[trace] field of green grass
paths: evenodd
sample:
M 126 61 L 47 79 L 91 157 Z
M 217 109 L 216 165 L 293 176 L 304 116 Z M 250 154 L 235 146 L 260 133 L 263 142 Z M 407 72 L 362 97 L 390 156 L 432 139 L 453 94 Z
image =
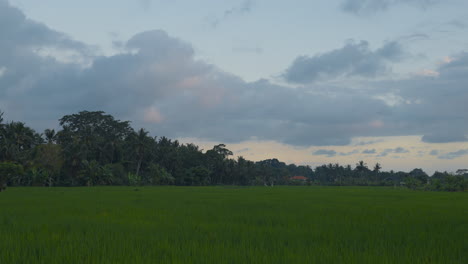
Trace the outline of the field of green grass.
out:
M 95 187 L 91 188 L 10 188 L 0 195 L 0 263 L 245 263 L 468 263 L 468 193 L 417 192 L 390 188 L 328 187 L 255 187 L 245 188 L 223 187 L 127 187 Z

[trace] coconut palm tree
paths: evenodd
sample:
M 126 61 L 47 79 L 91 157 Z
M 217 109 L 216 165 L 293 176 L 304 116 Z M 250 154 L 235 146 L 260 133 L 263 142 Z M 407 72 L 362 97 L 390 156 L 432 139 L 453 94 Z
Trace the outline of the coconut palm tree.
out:
M 48 144 L 50 144 L 54 143 L 56 138 L 56 134 L 54 129 L 47 129 L 44 131 L 44 135 Z
M 148 140 L 150 139 L 148 136 L 148 132 L 144 129 L 142 128 L 135 133 L 134 137 L 134 141 L 135 153 L 137 158 L 136 175 L 138 178 L 141 167 L 142 162 L 144 158 L 147 153 L 148 147 Z

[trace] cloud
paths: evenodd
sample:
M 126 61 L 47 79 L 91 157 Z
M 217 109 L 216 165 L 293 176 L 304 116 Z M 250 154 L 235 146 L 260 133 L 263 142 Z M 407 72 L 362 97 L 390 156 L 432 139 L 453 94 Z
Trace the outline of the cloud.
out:
M 376 152 L 376 150 L 374 149 L 367 149 L 363 151 L 362 150 L 362 154 L 375 154 Z
M 246 14 L 250 12 L 251 12 L 254 2 L 253 0 L 244 0 L 243 2 L 236 6 L 230 8 L 224 11 L 222 16 L 213 18 L 211 22 L 210 23 L 212 27 L 216 27 L 223 21 L 235 16 L 238 16 Z
M 405 4 L 416 6 L 416 7 L 425 9 L 432 5 L 436 4 L 440 0 L 344 0 L 341 5 L 341 9 L 345 12 L 356 14 L 356 15 L 371 14 L 388 10 L 390 7 L 398 5 Z
M 431 150 L 429 154 L 429 155 L 433 156 L 437 156 L 439 153 L 439 151 L 437 150 Z
M 464 21 L 460 19 L 454 19 L 447 23 L 449 25 L 454 27 L 458 29 L 464 29 L 468 27 L 467 23 Z
M 398 42 L 389 42 L 379 49 L 372 51 L 367 41 L 356 42 L 352 41 L 341 48 L 311 57 L 307 56 L 303 56 L 297 57 L 289 68 L 285 72 L 283 76 L 287 82 L 303 84 L 312 83 L 319 80 L 323 80 L 332 79 L 345 76 L 346 77 L 358 76 L 361 77 L 375 77 L 379 74 L 385 73 L 389 70 L 388 63 L 398 61 L 402 59 L 404 54 L 403 49 Z
M 354 145 L 358 146 L 371 145 L 377 143 L 379 143 L 384 141 L 383 139 L 379 139 L 377 140 L 361 141 L 356 142 Z
M 329 157 L 333 157 L 337 155 L 337 152 L 333 150 L 319 149 L 321 150 L 318 150 L 314 152 L 313 151 L 313 155 L 319 156 L 321 155 Z
M 379 157 L 384 157 L 388 155 L 389 154 L 393 153 L 398 154 L 409 153 L 410 151 L 406 149 L 401 147 L 398 147 L 394 149 L 386 149 L 376 156 Z
M 416 41 L 422 40 L 426 40 L 430 39 L 430 36 L 428 34 L 422 33 L 414 33 L 412 34 L 406 35 L 401 37 L 400 40 L 405 41 L 413 42 Z
M 352 150 L 354 151 L 346 152 L 340 152 L 339 155 L 342 156 L 348 156 L 353 155 L 359 153 L 359 151 L 357 150 Z
M 249 148 L 241 148 L 243 149 L 236 150 L 235 153 L 241 153 L 246 152 L 252 150 Z
M 334 150 L 320 149 L 316 151 L 311 154 L 317 156 L 322 156 L 333 157 L 338 155 L 341 156 L 348 156 L 359 153 L 359 151 L 358 150 L 354 150 L 349 152 L 337 152 Z
M 194 50 L 191 45 L 160 30 L 141 32 L 122 44 L 122 52 L 111 56 L 94 56 L 90 65 L 84 68 L 72 63 L 42 57 L 33 52 L 34 48 L 27 46 L 22 53 L 11 52 L 22 45 L 10 45 L 0 51 L 0 58 L 10 58 L 2 61 L 7 69 L 0 80 L 0 107 L 10 119 L 26 121 L 39 130 L 55 126 L 60 116 L 83 110 L 103 110 L 122 119 L 132 120 L 136 127 L 146 127 L 160 135 L 172 137 L 188 137 L 226 142 L 238 142 L 255 138 L 259 140 L 271 140 L 293 145 L 345 145 L 361 131 L 368 131 L 368 123 L 378 117 L 377 113 L 369 114 L 369 107 L 383 113 L 387 107 L 378 100 L 351 94 L 344 94 L 333 97 L 312 94 L 306 89 L 294 90 L 262 80 L 250 83 L 195 58 Z M 64 48 L 79 49 L 85 45 L 68 39 L 63 35 L 44 26 L 37 31 L 19 32 L 18 40 L 35 34 L 40 41 L 50 35 L 58 37 L 39 43 L 44 46 L 61 44 Z M 22 28 L 16 24 L 27 21 L 23 16 L 23 21 L 2 23 L 3 27 Z M 22 13 L 17 9 L 9 6 L 1 12 Z M 14 38 L 1 38 L 0 45 L 4 45 Z M 350 135 L 348 131 L 349 125 L 358 126 Z M 289 102 L 282 110 L 276 107 L 284 102 Z M 4 32 L 10 32 L 10 28 L 3 28 Z M 333 106 L 340 105 L 340 110 Z
M 158 30 L 142 32 L 121 43 L 121 52 L 111 56 L 96 56 L 88 45 L 75 40 L 40 23 L 27 19 L 20 10 L 0 0 L 0 68 L 4 69 L 0 78 L 0 108 L 9 120 L 19 120 L 27 123 L 38 130 L 55 127 L 60 116 L 83 110 L 103 110 L 122 120 L 131 120 L 135 127 L 145 127 L 155 135 L 176 138 L 194 138 L 229 143 L 250 140 L 268 140 L 296 146 L 323 146 L 351 144 L 353 138 L 360 137 L 423 135 L 422 139 L 429 142 L 449 142 L 466 139 L 468 132 L 468 88 L 468 53 L 452 54 L 446 62 L 435 67 L 440 76 L 411 76 L 405 79 L 387 80 L 359 79 L 358 88 L 346 81 L 335 85 L 321 84 L 305 84 L 295 88 L 274 84 L 266 80 L 249 82 L 198 59 L 191 44 Z M 344 61 L 353 69 L 337 66 L 339 70 L 321 70 L 327 76 L 349 76 L 362 70 L 365 60 L 358 51 L 357 64 Z M 372 57 L 384 57 L 388 60 L 398 58 L 395 48 L 381 48 L 372 52 L 365 44 L 353 43 L 350 49 L 357 45 L 370 53 L 370 61 L 376 61 Z M 80 59 L 66 60 L 62 58 L 64 51 L 71 51 Z M 343 56 L 331 59 L 333 51 L 317 57 L 338 62 Z M 400 98 L 391 105 L 385 99 L 389 97 Z M 49 56 L 37 50 L 49 50 Z M 83 66 L 81 60 L 90 61 Z M 394 149 L 393 153 L 405 153 Z M 336 152 L 332 155 L 349 154 Z
M 409 150 L 405 149 L 401 147 L 397 147 L 397 148 L 392 150 L 394 154 L 395 153 L 409 153 Z
M 238 14 L 242 14 L 250 12 L 253 4 L 253 1 L 251 0 L 245 0 L 238 6 L 230 8 L 232 9 L 225 10 L 224 15 L 225 18 L 232 15 Z
M 443 131 L 438 131 L 436 132 L 427 134 L 422 137 L 422 141 L 424 142 L 431 143 L 443 143 L 456 142 L 460 142 L 467 141 L 468 140 L 467 136 L 463 134 L 465 132 L 459 131 L 461 132 Z
M 71 51 L 84 56 L 91 52 L 88 46 L 77 41 L 72 40 L 70 37 L 63 33 L 52 30 L 43 24 L 27 19 L 23 13 L 18 9 L 13 7 L 6 1 L 0 1 L 0 30 L 2 37 L 0 44 L 0 49 L 2 51 L 1 63 L 11 63 L 14 56 L 18 56 L 22 54 L 26 57 L 38 53 L 47 49 L 59 51 Z M 10 54 L 4 52 L 8 50 Z M 32 63 L 38 63 L 36 61 Z
M 144 113 L 144 121 L 148 122 L 149 123 L 161 123 L 164 121 L 164 117 L 160 112 L 159 110 L 154 107 L 149 107 L 151 108 L 146 109 Z
M 468 154 L 468 149 L 462 149 L 457 151 L 444 154 L 438 157 L 440 159 L 446 159 L 450 160 L 462 157 L 463 156 L 467 156 Z

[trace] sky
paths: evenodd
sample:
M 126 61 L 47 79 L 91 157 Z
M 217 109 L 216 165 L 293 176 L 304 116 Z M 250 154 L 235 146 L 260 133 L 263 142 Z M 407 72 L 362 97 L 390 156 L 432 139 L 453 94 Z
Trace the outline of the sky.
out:
M 379 161 L 384 170 L 409 170 L 420 167 L 429 173 L 436 171 L 455 171 L 468 166 L 468 0 L 358 0 L 310 1 L 237 0 L 227 1 L 137 0 L 66 1 L 60 0 L 0 0 L 0 110 L 5 112 L 5 119 L 25 122 L 40 132 L 47 128 L 57 128 L 59 117 L 84 110 L 102 110 L 122 120 L 130 120 L 135 128 L 144 127 L 154 136 L 164 136 L 198 144 L 206 150 L 219 143 L 223 143 L 238 156 L 253 160 L 277 158 L 285 162 L 315 166 L 327 163 L 354 164 L 363 159 L 371 166 Z

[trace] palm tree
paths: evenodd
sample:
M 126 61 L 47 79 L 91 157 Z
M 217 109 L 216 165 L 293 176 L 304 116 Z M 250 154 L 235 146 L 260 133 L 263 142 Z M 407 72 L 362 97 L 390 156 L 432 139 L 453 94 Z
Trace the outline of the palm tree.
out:
M 48 144 L 50 144 L 54 143 L 54 142 L 56 138 L 56 134 L 54 129 L 46 129 L 44 132 L 45 137 Z
M 373 170 L 375 173 L 379 173 L 382 168 L 380 164 L 378 163 L 376 163 Z
M 141 128 L 135 135 L 134 142 L 135 146 L 135 150 L 137 159 L 136 175 L 138 178 L 140 170 L 142 162 L 147 151 L 148 145 L 148 133 L 145 129 Z
M 367 164 L 363 161 L 362 160 L 360 161 L 356 164 L 356 170 L 361 171 L 363 171 L 367 169 Z

